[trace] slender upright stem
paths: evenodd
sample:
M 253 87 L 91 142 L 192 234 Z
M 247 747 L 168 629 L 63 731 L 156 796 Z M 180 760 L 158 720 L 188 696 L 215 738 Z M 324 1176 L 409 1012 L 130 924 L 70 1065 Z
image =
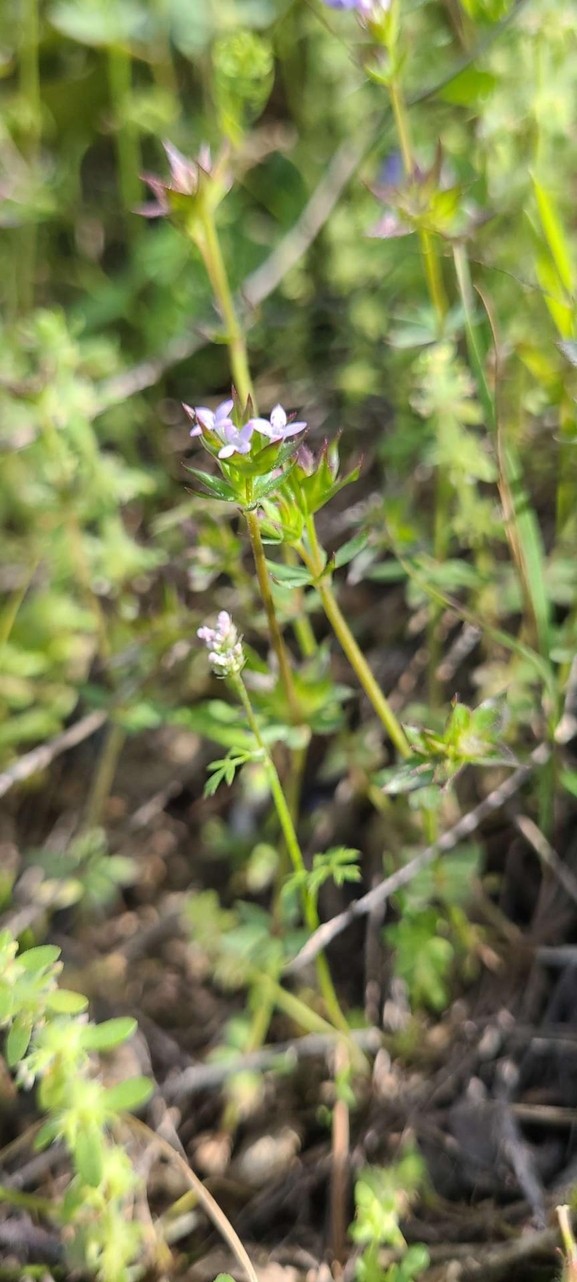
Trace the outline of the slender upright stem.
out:
M 231 368 L 234 385 L 244 408 L 251 397 L 254 413 L 257 407 L 250 371 L 244 334 L 236 312 L 220 243 L 212 211 L 205 207 L 203 221 L 203 236 L 199 243 L 205 265 L 226 329 L 226 341 L 229 349 Z M 292 719 L 298 724 L 301 718 L 288 655 L 276 613 L 258 518 L 254 510 L 245 513 L 261 597 L 266 611 L 272 645 L 278 661 L 280 676 Z M 246 498 L 250 500 L 250 482 Z
M 86 810 L 84 829 L 89 830 L 99 826 L 101 821 L 103 811 L 111 791 L 118 763 L 126 738 L 126 733 L 123 727 L 117 722 L 112 722 L 108 725 L 104 746 L 97 765 L 91 784 Z
M 329 581 L 322 578 L 324 562 L 317 535 L 313 516 L 307 519 L 307 528 L 310 550 L 302 549 L 303 557 L 317 580 L 316 586 L 326 615 L 363 688 L 392 741 L 401 755 L 406 759 L 410 754 L 410 748 L 402 728 L 377 682 L 341 611 Z
M 292 818 L 274 762 L 263 740 L 242 678 L 238 675 L 234 680 L 234 687 L 240 699 L 250 727 L 263 756 L 273 799 L 285 843 L 295 872 L 305 872 L 305 863 Z M 323 954 L 316 959 L 317 976 L 326 1009 L 335 1027 L 349 1034 L 349 1026 L 340 1008 L 326 959 Z M 305 886 L 302 897 L 304 918 L 307 926 L 311 933 L 319 927 L 319 917 L 315 902 Z
M 292 719 L 297 725 L 302 720 L 287 651 L 280 628 L 273 600 L 271 583 L 268 571 L 258 518 L 254 511 L 246 511 L 245 516 L 256 569 L 260 592 L 267 617 L 271 641 L 279 666 L 280 676 Z
M 111 47 L 108 53 L 108 76 L 110 96 L 115 118 L 115 134 L 120 194 L 123 208 L 127 217 L 138 201 L 139 195 L 140 149 L 136 126 L 125 119 L 127 99 L 131 92 L 132 82 L 132 62 L 130 53 L 119 47 Z M 131 223 L 131 230 L 135 232 L 139 221 L 135 219 Z
M 565 392 L 560 403 L 560 443 L 557 494 L 556 499 L 556 528 L 558 537 L 562 536 L 566 525 L 574 510 L 576 473 L 575 438 L 576 416 L 574 399 Z
M 431 233 L 423 229 L 419 233 L 420 249 L 429 297 L 436 317 L 437 336 L 441 337 L 448 308 L 448 303 L 434 238 Z M 409 121 L 398 77 L 394 75 L 389 85 L 389 94 L 396 125 L 405 173 L 408 178 L 413 174 L 415 166 Z M 446 553 L 446 532 L 449 528 L 448 515 L 451 487 L 444 469 L 438 468 L 435 506 L 435 530 L 434 535 L 435 555 L 442 560 Z M 431 606 L 427 634 L 427 644 L 429 653 L 428 674 L 429 695 L 432 706 L 438 706 L 441 694 L 436 674 L 440 657 L 439 634 L 439 611 Z
M 406 111 L 398 77 L 394 76 L 389 83 L 389 96 L 394 117 L 405 174 L 408 176 L 412 173 L 414 165 L 413 160 L 413 150 L 408 117 Z
M 226 330 L 225 338 L 229 349 L 233 380 L 241 402 L 245 407 L 250 395 L 256 411 L 256 404 L 250 371 L 244 333 L 236 312 L 220 243 L 212 211 L 205 209 L 203 221 L 203 238 L 200 245 L 205 265 Z
M 26 104 L 28 123 L 22 149 L 32 170 L 37 163 L 42 131 L 42 112 L 39 55 L 40 28 L 38 0 L 24 0 L 22 7 L 21 36 L 19 75 L 21 95 Z M 37 225 L 34 216 L 20 230 L 23 246 L 22 258 L 18 274 L 18 304 L 23 312 L 29 311 L 34 303 L 34 291 L 37 243 Z
M 422 257 L 429 295 L 436 315 L 439 332 L 442 332 L 445 317 L 448 310 L 448 302 L 442 278 L 439 261 L 433 236 L 429 232 L 422 230 L 419 235 Z M 398 76 L 393 76 L 389 84 L 389 95 L 397 131 L 405 175 L 409 177 L 413 174 L 415 166 L 409 121 Z

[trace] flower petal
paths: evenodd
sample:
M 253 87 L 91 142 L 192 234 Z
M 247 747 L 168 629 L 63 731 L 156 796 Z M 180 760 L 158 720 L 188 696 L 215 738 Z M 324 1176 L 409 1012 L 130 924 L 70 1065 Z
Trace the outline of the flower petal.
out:
M 307 426 L 307 422 L 294 422 L 287 425 L 283 431 L 282 436 L 278 439 L 285 439 L 305 429 Z
M 215 419 L 217 423 L 224 419 L 228 419 L 233 408 L 234 403 L 232 399 L 229 399 L 219 404 L 215 412 Z
M 221 458 L 227 458 L 231 456 L 236 450 L 235 444 L 230 443 L 223 446 L 219 452 L 218 457 Z
M 195 163 L 189 160 L 170 142 L 164 140 L 163 144 L 168 160 L 175 190 L 181 193 L 190 195 L 195 193 L 198 183 L 198 177 Z
M 281 431 L 286 427 L 287 421 L 287 415 L 283 407 L 278 403 L 272 410 L 270 416 L 270 422 L 271 426 L 275 432 Z
M 205 430 L 215 431 L 215 415 L 209 408 L 200 406 L 202 407 L 195 407 L 194 412 L 197 420 Z
M 247 428 L 249 426 L 253 429 L 266 436 L 271 437 L 272 431 L 271 426 L 268 420 L 261 418 L 253 418 L 246 424 Z

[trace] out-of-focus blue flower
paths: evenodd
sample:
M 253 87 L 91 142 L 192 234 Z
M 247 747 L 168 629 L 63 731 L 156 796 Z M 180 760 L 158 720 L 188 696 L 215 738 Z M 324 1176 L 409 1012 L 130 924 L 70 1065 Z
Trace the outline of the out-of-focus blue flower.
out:
M 247 425 L 269 438 L 271 442 L 280 442 L 298 433 L 307 427 L 307 423 L 303 421 L 291 421 L 283 407 L 278 403 L 271 412 L 269 420 L 262 418 L 251 419 Z
M 371 20 L 377 24 L 390 10 L 392 0 L 324 0 L 325 5 L 335 10 L 356 11 L 364 20 Z
M 372 0 L 324 0 L 324 3 L 331 8 L 341 10 L 355 10 L 363 14 L 368 14 L 372 7 Z
M 253 423 L 248 423 L 239 429 L 234 424 L 230 416 L 233 409 L 233 399 L 221 403 L 214 412 L 206 407 L 199 407 L 193 408 L 187 405 L 182 406 L 195 424 L 189 433 L 193 437 L 198 436 L 205 432 L 212 433 L 221 441 L 222 445 L 217 457 L 225 459 L 235 453 L 246 454 L 250 452 L 250 443 L 253 430 Z

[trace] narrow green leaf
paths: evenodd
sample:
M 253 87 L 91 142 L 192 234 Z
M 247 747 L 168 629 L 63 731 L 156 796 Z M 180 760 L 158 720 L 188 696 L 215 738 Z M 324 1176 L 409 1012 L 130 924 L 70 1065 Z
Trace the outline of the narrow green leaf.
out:
M 368 531 L 362 531 L 342 545 L 335 554 L 333 561 L 335 568 L 339 568 L 347 564 L 361 551 L 366 547 L 368 541 L 369 535 Z
M 5 1050 L 7 1066 L 13 1069 L 24 1057 L 29 1047 L 32 1031 L 32 1027 L 30 1022 L 21 1017 L 13 1023 L 6 1040 L 6 1046 Z
M 233 488 L 225 481 L 221 478 L 214 477 L 201 471 L 201 470 L 187 466 L 186 470 L 193 475 L 208 493 L 217 498 L 224 501 L 239 502 L 239 499 Z
M 573 269 L 570 252 L 561 221 L 552 196 L 533 175 L 533 184 L 542 228 L 552 257 L 560 279 L 564 288 L 570 295 L 573 291 Z
M 105 1105 L 112 1112 L 132 1111 L 141 1107 L 151 1096 L 154 1090 L 154 1084 L 147 1077 L 137 1076 L 112 1087 L 105 1091 Z
M 89 1024 L 83 1029 L 82 1038 L 82 1043 L 85 1049 L 92 1050 L 106 1051 L 113 1048 L 133 1036 L 137 1028 L 137 1021 L 130 1017 L 117 1017 L 98 1024 Z
M 504 447 L 504 455 L 507 477 L 513 499 L 519 547 L 524 567 L 525 588 L 534 615 L 540 651 L 545 658 L 549 656 L 551 640 L 550 635 L 550 603 L 545 581 L 546 573 L 546 562 L 541 533 L 536 516 L 524 487 L 520 460 L 514 447 L 508 441 Z
M 273 580 L 280 585 L 288 587 L 300 587 L 309 586 L 314 582 L 308 569 L 303 566 L 289 566 L 279 563 L 267 560 L 267 566 Z
M 61 989 L 56 989 L 46 995 L 46 1006 L 53 1012 L 59 1014 L 73 1015 L 78 1014 L 85 1010 L 88 1006 L 88 999 L 82 995 L 71 990 Z
M 18 961 L 27 971 L 36 972 L 46 969 L 60 958 L 61 949 L 53 945 L 42 945 L 18 954 Z
M 577 797 L 577 770 L 563 770 L 560 775 L 560 783 L 572 796 Z
M 102 1134 L 94 1124 L 82 1130 L 78 1134 L 74 1147 L 74 1163 L 77 1173 L 84 1182 L 91 1187 L 98 1187 L 102 1181 L 103 1173 L 103 1139 Z

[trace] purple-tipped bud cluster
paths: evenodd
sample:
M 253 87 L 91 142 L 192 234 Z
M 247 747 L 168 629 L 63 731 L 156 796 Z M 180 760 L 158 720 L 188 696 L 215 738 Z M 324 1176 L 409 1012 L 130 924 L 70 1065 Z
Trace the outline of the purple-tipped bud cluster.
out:
M 280 404 L 274 407 L 268 419 L 258 417 L 250 419 L 240 429 L 235 425 L 231 416 L 235 403 L 230 399 L 220 404 L 214 412 L 203 406 L 194 408 L 184 404 L 184 409 L 195 424 L 190 433 L 192 437 L 208 434 L 216 437 L 221 443 L 221 447 L 218 451 L 218 457 L 222 459 L 230 458 L 234 453 L 244 455 L 250 452 L 253 433 L 256 432 L 273 443 L 279 443 L 305 430 L 308 424 L 304 421 L 294 422 Z
M 208 658 L 215 675 L 223 678 L 237 675 L 241 672 L 245 662 L 241 639 L 229 613 L 221 610 L 218 615 L 216 629 L 205 625 L 198 630 L 197 635 L 206 644 L 208 651 Z

